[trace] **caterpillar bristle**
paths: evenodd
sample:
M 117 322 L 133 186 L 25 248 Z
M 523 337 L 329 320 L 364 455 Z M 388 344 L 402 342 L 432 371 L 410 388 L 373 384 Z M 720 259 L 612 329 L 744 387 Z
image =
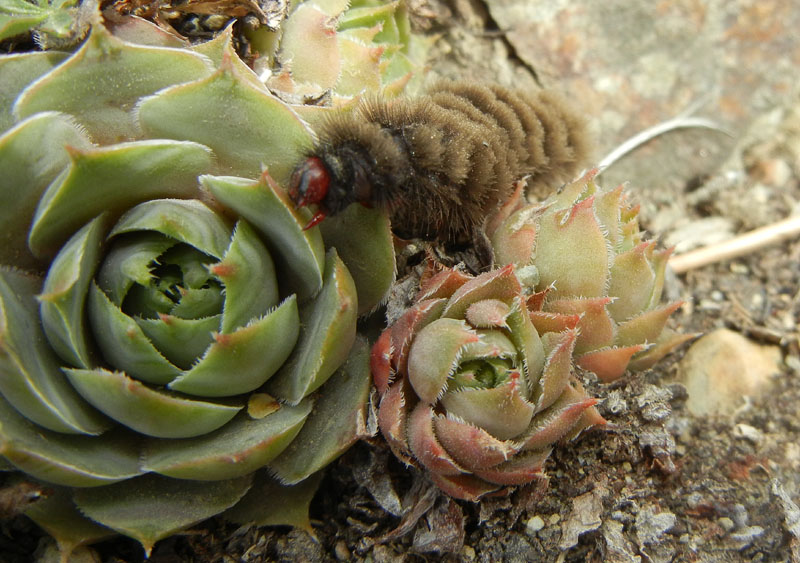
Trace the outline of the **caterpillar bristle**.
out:
M 353 111 L 336 115 L 327 121 L 318 133 L 319 139 L 305 164 L 298 166 L 289 192 L 300 201 L 312 181 L 316 200 L 305 197 L 302 201 L 317 204 L 323 216 L 335 214 L 353 202 L 389 209 L 393 228 L 399 236 L 457 243 L 471 241 L 485 218 L 511 195 L 515 181 L 526 175 L 535 194 L 554 190 L 577 173 L 588 159 L 589 143 L 584 120 L 555 93 L 544 91 L 532 94 L 499 86 L 459 82 L 438 82 L 423 96 L 386 102 L 375 99 L 365 101 Z

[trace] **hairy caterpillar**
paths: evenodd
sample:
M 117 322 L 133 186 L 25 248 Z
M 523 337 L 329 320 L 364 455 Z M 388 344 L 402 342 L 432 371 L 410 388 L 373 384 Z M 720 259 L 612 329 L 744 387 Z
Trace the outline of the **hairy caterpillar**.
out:
M 362 103 L 354 112 L 338 114 L 325 124 L 312 151 L 293 173 L 288 193 L 298 206 L 316 204 L 318 210 L 308 227 L 356 202 L 369 207 L 384 207 L 389 210 L 393 229 L 398 236 L 456 243 L 469 241 L 481 226 L 486 216 L 509 197 L 515 181 L 527 174 L 534 185 L 566 181 L 576 173 L 587 158 L 588 142 L 584 121 L 551 92 L 532 94 L 499 86 L 457 82 L 440 82 L 424 96 L 387 102 L 374 100 Z

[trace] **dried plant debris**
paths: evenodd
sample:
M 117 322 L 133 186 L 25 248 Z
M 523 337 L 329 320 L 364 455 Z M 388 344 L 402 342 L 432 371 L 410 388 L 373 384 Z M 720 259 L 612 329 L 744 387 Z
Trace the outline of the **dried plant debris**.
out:
M 116 16 L 135 16 L 150 20 L 170 33 L 189 38 L 209 38 L 232 22 L 241 20 L 250 30 L 264 25 L 269 31 L 276 31 L 288 13 L 289 6 L 287 0 L 180 0 L 157 2 L 142 0 L 117 0 L 104 3 L 106 17 L 112 18 Z

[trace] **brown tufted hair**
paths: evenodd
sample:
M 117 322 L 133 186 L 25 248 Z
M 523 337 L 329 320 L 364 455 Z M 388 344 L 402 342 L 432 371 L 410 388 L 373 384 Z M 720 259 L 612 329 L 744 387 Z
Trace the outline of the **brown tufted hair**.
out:
M 584 120 L 553 92 L 545 91 L 530 93 L 494 85 L 447 81 L 438 83 L 423 96 L 389 101 L 371 100 L 364 102 L 352 112 L 337 114 L 322 127 L 313 154 L 324 161 L 342 195 L 333 194 L 332 214 L 353 201 L 375 206 L 385 206 L 390 212 L 394 231 L 400 236 L 448 242 L 465 242 L 471 239 L 488 215 L 510 196 L 515 181 L 527 175 L 538 196 L 542 189 L 553 191 L 576 174 L 588 159 L 589 143 Z M 366 196 L 362 189 L 358 197 L 345 193 L 355 184 L 369 186 Z

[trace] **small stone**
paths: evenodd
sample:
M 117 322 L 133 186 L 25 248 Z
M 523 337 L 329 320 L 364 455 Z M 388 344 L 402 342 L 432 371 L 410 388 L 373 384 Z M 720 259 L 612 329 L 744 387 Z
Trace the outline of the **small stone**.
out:
M 776 158 L 769 158 L 755 163 L 751 173 L 755 178 L 768 185 L 773 187 L 784 186 L 790 179 L 792 175 L 792 170 L 790 165 L 785 160 Z
M 734 436 L 747 440 L 756 445 L 758 445 L 763 439 L 763 433 L 759 429 L 749 425 L 740 423 L 734 427 Z
M 556 513 L 553 514 L 549 516 L 549 522 L 552 526 L 553 525 L 557 524 L 560 520 L 560 515 Z
M 748 267 L 744 264 L 737 262 L 732 262 L 729 266 L 730 271 L 736 274 L 745 275 L 749 273 Z
M 692 492 L 687 498 L 686 503 L 689 508 L 694 509 L 698 507 L 704 500 L 703 495 L 698 492 Z
M 737 528 L 743 528 L 747 526 L 749 518 L 746 508 L 743 504 L 735 504 L 734 509 L 733 520 Z
M 665 532 L 674 527 L 677 521 L 677 517 L 672 513 L 668 511 L 658 512 L 652 507 L 646 507 L 641 510 L 637 516 L 636 521 L 636 533 L 640 545 L 655 544 Z
M 730 518 L 726 517 L 722 517 L 717 520 L 717 524 L 726 532 L 731 532 L 735 527 L 735 523 Z
M 526 525 L 526 534 L 533 536 L 544 527 L 545 523 L 543 519 L 537 515 L 527 520 Z
M 476 557 L 476 552 L 471 546 L 465 545 L 462 549 L 462 555 L 464 561 L 474 561 Z
M 689 395 L 686 405 L 688 410 L 696 416 L 716 414 L 732 414 L 741 406 L 744 397 L 755 398 L 769 387 L 772 375 L 780 372 L 779 364 L 782 352 L 778 346 L 756 344 L 739 334 L 726 329 L 719 329 L 704 336 L 692 345 L 679 365 L 678 376 L 686 387 Z

